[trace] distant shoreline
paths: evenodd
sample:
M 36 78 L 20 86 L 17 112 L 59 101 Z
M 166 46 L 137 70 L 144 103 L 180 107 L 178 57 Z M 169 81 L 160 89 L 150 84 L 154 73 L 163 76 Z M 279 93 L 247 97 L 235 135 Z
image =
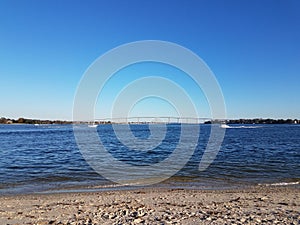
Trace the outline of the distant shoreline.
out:
M 74 123 L 72 121 L 58 120 L 49 120 L 31 119 L 25 118 L 13 119 L 2 117 L 0 119 L 0 124 L 70 124 Z
M 203 123 L 206 124 L 219 123 L 234 124 L 300 124 L 300 119 L 274 119 L 266 118 L 268 119 L 259 118 L 256 118 L 252 119 L 235 119 L 213 120 L 208 120 Z M 2 117 L 0 119 L 0 124 L 87 124 L 91 122 L 92 121 L 77 121 L 57 120 L 47 120 L 33 119 L 23 118 L 13 119 Z M 114 122 L 108 121 L 102 122 L 96 121 L 95 120 L 95 124 L 110 124 Z
M 298 119 L 269 119 L 271 118 L 265 119 L 260 118 L 257 118 L 253 119 L 235 119 L 225 120 L 223 121 L 227 124 L 300 124 L 300 120 Z M 204 123 L 206 123 L 207 124 L 212 123 L 216 123 L 219 121 L 209 121 Z

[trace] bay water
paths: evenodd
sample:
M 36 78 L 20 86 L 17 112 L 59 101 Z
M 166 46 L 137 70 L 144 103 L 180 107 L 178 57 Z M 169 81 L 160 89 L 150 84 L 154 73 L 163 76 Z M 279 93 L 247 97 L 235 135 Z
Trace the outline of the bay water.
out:
M 271 125 L 267 124 L 243 125 L 238 124 L 227 126 L 224 139 L 217 155 L 212 164 L 205 171 L 199 171 L 199 163 L 208 143 L 211 125 L 199 124 L 192 126 L 200 126 L 200 133 L 197 145 L 192 155 L 183 168 L 167 180 L 154 185 L 156 187 L 179 188 L 211 189 L 241 188 L 253 185 L 277 186 L 290 185 L 300 186 L 300 125 Z M 38 125 L 15 124 L 13 125 L 0 125 L 0 194 L 34 193 L 38 192 L 81 191 L 120 189 L 131 188 L 131 186 L 126 186 L 115 183 L 107 179 L 95 171 L 85 160 L 76 143 L 72 125 Z M 167 124 L 164 140 L 156 148 L 145 151 L 132 150 L 122 143 L 115 134 L 112 125 L 107 124 L 92 128 L 83 125 L 82 130 L 97 129 L 99 138 L 113 157 L 129 165 L 142 166 L 154 164 L 168 158 L 179 143 L 181 124 Z M 146 140 L 151 133 L 148 124 L 131 124 L 130 128 L 135 137 Z M 189 143 L 186 143 L 186 148 L 189 149 Z M 163 125 L 157 124 L 157 129 Z M 117 125 L 121 130 L 123 125 Z

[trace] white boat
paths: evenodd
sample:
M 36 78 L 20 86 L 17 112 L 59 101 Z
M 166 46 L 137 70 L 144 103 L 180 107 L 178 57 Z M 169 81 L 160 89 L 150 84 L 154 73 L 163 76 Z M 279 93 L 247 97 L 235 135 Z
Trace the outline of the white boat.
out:
M 88 127 L 95 128 L 99 125 L 94 122 L 92 124 L 88 124 Z
M 231 127 L 226 124 L 221 124 L 220 127 L 222 128 L 226 128 L 224 129 L 229 128 Z

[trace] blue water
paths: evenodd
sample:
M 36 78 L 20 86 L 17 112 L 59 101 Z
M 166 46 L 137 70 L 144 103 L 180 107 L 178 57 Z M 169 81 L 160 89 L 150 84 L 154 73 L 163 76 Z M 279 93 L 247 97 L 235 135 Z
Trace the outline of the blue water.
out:
M 198 171 L 200 159 L 206 147 L 211 129 L 210 125 L 200 125 L 200 135 L 197 147 L 193 155 L 185 166 L 173 176 L 165 181 L 156 185 L 166 187 L 179 187 L 209 189 L 236 188 L 251 185 L 299 185 L 300 179 L 300 125 L 232 125 L 226 130 L 225 137 L 218 155 L 206 171 Z M 100 189 L 111 188 L 121 188 L 123 187 L 106 179 L 94 171 L 84 159 L 76 144 L 72 125 L 0 125 L 0 194 L 27 193 L 71 189 L 75 190 L 96 188 Z M 159 146 L 152 150 L 146 151 L 138 151 L 130 149 L 120 142 L 114 133 L 111 125 L 102 125 L 97 128 L 99 137 L 110 153 L 117 159 L 130 165 L 141 166 L 149 165 L 160 162 L 169 157 L 179 141 L 180 132 L 180 124 L 169 124 L 167 129 L 165 137 Z M 149 125 L 131 125 L 131 129 L 135 137 L 146 140 L 150 134 Z M 83 131 L 93 128 L 83 127 Z

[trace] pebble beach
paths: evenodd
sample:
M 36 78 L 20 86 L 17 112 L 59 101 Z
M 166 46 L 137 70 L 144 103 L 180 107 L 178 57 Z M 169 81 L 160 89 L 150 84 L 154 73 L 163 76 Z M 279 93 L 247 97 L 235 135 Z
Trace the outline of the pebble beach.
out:
M 68 224 L 72 225 L 79 224 L 177 224 L 298 224 L 300 223 L 300 190 L 298 186 L 290 187 L 269 187 L 258 186 L 245 189 L 223 190 L 198 190 L 176 189 L 158 189 L 144 188 L 133 190 L 126 190 L 76 193 L 74 192 L 1 196 L 0 199 L 1 203 L 0 210 L 0 224 L 35 224 L 39 225 L 50 224 Z

